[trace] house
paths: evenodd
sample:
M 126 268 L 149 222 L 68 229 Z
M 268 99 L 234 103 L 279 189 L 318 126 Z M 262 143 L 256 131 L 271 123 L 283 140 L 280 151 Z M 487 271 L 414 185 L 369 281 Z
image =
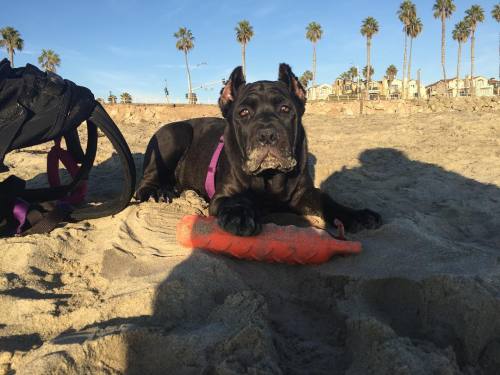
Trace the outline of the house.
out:
M 385 76 L 382 82 L 383 82 L 384 92 L 384 96 L 391 99 L 399 99 L 403 97 L 403 81 L 399 79 L 394 79 L 390 82 Z M 408 99 L 417 98 L 427 98 L 425 87 L 419 84 L 418 80 L 411 80 L 408 82 L 405 78 L 405 90 L 407 90 Z
M 333 94 L 333 86 L 331 85 L 325 84 L 321 84 L 308 88 L 307 91 L 307 99 L 310 100 L 327 100 L 330 95 Z
M 498 80 L 494 78 L 490 78 L 488 81 L 488 84 L 493 86 L 493 89 L 494 95 L 500 95 L 500 80 Z
M 442 95 L 446 94 L 451 97 L 469 96 L 471 93 L 471 82 L 475 97 L 476 96 L 494 96 L 494 85 L 490 84 L 486 78 L 482 76 L 475 76 L 472 81 L 468 75 L 465 79 L 458 79 L 454 78 L 445 80 L 440 80 L 426 87 L 427 94 L 429 97 L 437 95 Z
M 360 92 L 361 91 L 357 88 L 362 84 L 354 80 L 346 79 L 336 79 L 333 85 L 333 96 L 345 98 L 353 99 L 357 98 Z

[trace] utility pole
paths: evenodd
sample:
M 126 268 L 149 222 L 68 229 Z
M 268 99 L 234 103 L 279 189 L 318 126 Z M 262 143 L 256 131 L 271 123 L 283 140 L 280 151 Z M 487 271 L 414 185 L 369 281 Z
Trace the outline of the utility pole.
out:
M 167 80 L 165 80 L 165 84 L 164 93 L 165 93 L 166 99 L 167 104 L 169 104 L 169 97 L 168 84 Z

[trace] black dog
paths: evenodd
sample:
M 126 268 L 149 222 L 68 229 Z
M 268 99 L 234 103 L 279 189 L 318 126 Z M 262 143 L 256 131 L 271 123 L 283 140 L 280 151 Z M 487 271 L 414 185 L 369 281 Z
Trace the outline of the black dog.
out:
M 307 168 L 307 141 L 301 118 L 305 109 L 305 90 L 287 64 L 280 64 L 278 81 L 262 81 L 246 84 L 241 67 L 235 68 L 221 93 L 219 103 L 224 119 L 214 118 L 201 118 L 173 123 L 162 127 L 155 133 L 147 147 L 144 162 L 144 175 L 136 193 L 136 198 L 141 201 L 164 198 L 168 199 L 186 189 L 194 190 L 207 199 L 209 195 L 205 187 L 208 167 L 222 134 L 224 138 L 224 147 L 217 164 L 215 183 L 215 194 L 210 202 L 209 214 L 217 216 L 219 225 L 227 231 L 237 235 L 247 236 L 259 233 L 262 214 L 270 212 L 291 212 L 301 215 L 313 215 L 321 217 L 331 225 L 336 217 L 342 221 L 348 231 L 356 231 L 362 228 L 378 228 L 381 224 L 380 215 L 368 209 L 356 210 L 342 206 L 315 187 Z

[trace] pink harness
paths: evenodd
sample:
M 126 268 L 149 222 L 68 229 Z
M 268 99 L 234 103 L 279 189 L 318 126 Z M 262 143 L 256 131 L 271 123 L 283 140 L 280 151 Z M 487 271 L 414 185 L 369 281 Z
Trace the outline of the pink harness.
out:
M 61 185 L 59 173 L 59 162 L 60 160 L 73 179 L 75 178 L 80 168 L 77 163 L 69 152 L 61 148 L 61 138 L 55 139 L 55 144 L 48 153 L 47 160 L 47 172 L 49 185 L 52 187 L 60 186 Z M 82 180 L 77 188 L 68 196 L 60 200 L 74 205 L 81 203 L 84 199 L 88 189 L 88 184 L 86 180 Z
M 219 138 L 219 142 L 213 154 L 209 165 L 205 182 L 205 189 L 210 199 L 214 196 L 215 192 L 215 177 L 218 161 L 221 153 L 224 146 L 224 139 L 223 135 Z
M 65 167 L 73 178 L 77 175 L 80 167 L 69 152 L 61 148 L 61 138 L 59 138 L 54 140 L 55 144 L 48 153 L 47 160 L 47 172 L 49 185 L 52 187 L 60 186 L 61 184 L 58 170 L 60 160 Z M 18 222 L 16 229 L 16 234 L 20 234 L 22 232 L 22 228 L 26 222 L 26 218 L 29 210 L 29 204 L 23 200 L 18 198 L 13 208 L 13 215 Z M 66 197 L 62 198 L 58 203 L 62 203 L 77 204 L 81 203 L 84 199 L 88 189 L 88 185 L 86 180 L 82 180 L 77 188 L 70 194 Z

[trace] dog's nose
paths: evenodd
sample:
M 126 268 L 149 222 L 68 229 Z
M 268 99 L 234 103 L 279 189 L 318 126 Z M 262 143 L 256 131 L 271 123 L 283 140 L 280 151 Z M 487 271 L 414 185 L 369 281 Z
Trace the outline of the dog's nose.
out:
M 264 146 L 267 145 L 274 145 L 277 143 L 278 137 L 276 130 L 272 128 L 262 128 L 264 129 L 259 129 L 259 130 L 257 134 L 257 139 L 260 145 Z

